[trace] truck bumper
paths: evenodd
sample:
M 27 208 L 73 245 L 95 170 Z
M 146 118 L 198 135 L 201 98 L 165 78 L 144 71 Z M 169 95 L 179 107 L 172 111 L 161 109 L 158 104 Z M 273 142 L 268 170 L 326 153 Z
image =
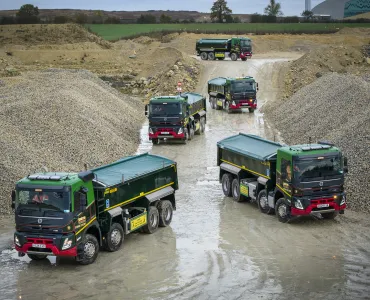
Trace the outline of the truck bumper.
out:
M 240 56 L 240 58 L 252 58 L 252 53 L 250 52 L 244 52 L 246 53 L 241 53 Z
M 235 104 L 237 105 L 230 105 L 230 109 L 233 110 L 240 110 L 244 108 L 252 108 L 256 109 L 257 107 L 257 103 L 252 102 L 252 103 L 246 101 L 246 102 Z
M 323 198 L 319 200 L 312 200 L 316 202 L 317 203 L 312 203 L 305 208 L 303 209 L 297 208 L 293 206 L 291 208 L 291 215 L 294 216 L 299 216 L 310 215 L 318 213 L 329 213 L 337 211 L 343 213 L 343 212 L 346 208 L 346 202 L 342 205 L 341 205 L 334 201 L 334 198 Z M 327 207 L 322 207 L 322 205 L 324 205 Z
M 152 134 L 149 133 L 149 140 L 156 139 L 166 139 L 164 138 L 171 139 L 184 139 L 185 137 L 184 133 L 180 134 L 178 134 L 174 131 L 166 131 L 169 133 L 164 134 L 161 132 L 156 132 Z
M 15 248 L 19 253 L 26 254 L 32 254 L 52 256 L 60 256 L 77 257 L 77 245 L 73 242 L 70 248 L 65 250 L 61 250 L 61 243 L 67 236 L 58 235 L 54 237 L 54 236 L 41 237 L 27 234 L 27 236 L 22 232 L 16 232 L 15 235 L 18 239 L 19 245 L 15 244 Z M 70 240 L 74 240 L 74 235 L 69 235 Z

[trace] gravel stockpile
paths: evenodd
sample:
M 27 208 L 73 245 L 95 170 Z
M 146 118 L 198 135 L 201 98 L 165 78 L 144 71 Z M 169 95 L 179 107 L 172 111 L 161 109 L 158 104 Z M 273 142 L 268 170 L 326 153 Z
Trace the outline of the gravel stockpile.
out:
M 91 73 L 86 71 L 49 70 L 42 72 L 32 72 L 11 78 L 4 78 L 0 87 L 0 152 L 2 156 L 0 163 L 0 213 L 10 213 L 10 194 L 15 182 L 31 172 L 38 171 L 44 166 L 50 171 L 83 171 L 85 162 L 91 167 L 111 162 L 124 156 L 135 153 L 139 142 L 139 131 L 144 118 L 144 108 L 141 100 L 125 96 Z
M 325 75 L 313 83 L 301 89 L 289 99 L 269 103 L 263 108 L 266 116 L 281 134 L 287 144 L 308 143 L 310 136 L 313 142 L 324 139 L 333 142 L 343 150 L 349 161 L 349 173 L 346 179 L 346 187 L 350 209 L 361 211 L 370 212 L 370 203 L 368 193 L 370 186 L 370 170 L 369 166 L 370 156 L 370 83 L 365 77 L 358 77 L 351 75 L 342 75 L 333 73 Z

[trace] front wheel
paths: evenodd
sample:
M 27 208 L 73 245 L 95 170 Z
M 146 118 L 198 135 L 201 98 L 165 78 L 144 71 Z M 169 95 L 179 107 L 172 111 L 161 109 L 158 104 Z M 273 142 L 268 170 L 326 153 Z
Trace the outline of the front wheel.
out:
M 159 143 L 159 139 L 152 139 L 152 144 L 154 145 L 158 145 Z
M 183 141 L 184 144 L 187 144 L 187 142 L 189 139 L 189 133 L 187 128 L 185 128 L 184 131 L 184 135 L 185 137 Z
M 201 55 L 201 59 L 203 60 L 207 60 L 208 58 L 208 54 L 206 52 L 202 52 Z
M 232 53 L 231 56 L 230 55 L 232 61 L 236 61 L 238 57 L 236 53 Z
M 229 101 L 226 101 L 225 104 L 225 109 L 228 114 L 232 111 L 230 109 L 230 105 Z
M 194 129 L 192 128 L 190 128 L 190 131 L 189 138 L 187 139 L 192 140 L 194 137 Z
M 106 243 L 105 247 L 108 251 L 113 252 L 117 251 L 121 246 L 123 242 L 124 238 L 124 231 L 122 227 L 119 223 L 114 223 L 109 231 L 106 236 Z
M 321 214 L 324 219 L 333 219 L 337 217 L 339 213 L 336 211 L 332 212 L 323 214 Z
M 29 254 L 26 255 L 30 258 L 30 259 L 35 261 L 39 261 L 43 260 L 47 258 L 47 255 L 30 254 Z
M 169 226 L 172 220 L 173 212 L 173 208 L 172 203 L 168 200 L 162 200 L 159 204 L 158 211 L 159 209 L 159 226 L 161 227 L 165 227 Z
M 147 218 L 147 225 L 143 227 L 143 231 L 146 233 L 151 234 L 155 232 L 158 228 L 159 224 L 159 213 L 157 208 L 153 206 L 150 206 L 148 211 Z
M 268 201 L 267 193 L 265 189 L 263 190 L 261 190 L 258 195 L 257 200 L 258 207 L 262 213 L 269 214 L 273 213 L 274 211 L 274 209 L 269 206 Z
M 228 173 L 225 173 L 222 178 L 222 189 L 225 196 L 230 197 L 232 195 L 231 192 L 231 187 L 233 179 L 232 175 Z
M 288 222 L 291 218 L 290 211 L 290 207 L 285 203 L 285 199 L 284 198 L 280 198 L 276 203 L 275 208 L 275 212 L 280 222 L 284 223 Z
M 98 241 L 95 236 L 94 236 L 90 234 L 86 234 L 83 239 L 83 240 L 80 245 L 81 247 L 82 257 L 79 263 L 83 265 L 87 265 L 93 263 L 96 259 L 98 255 L 99 249 L 99 245 Z
M 249 109 L 249 113 L 253 113 L 255 109 L 253 108 L 247 108 Z
M 247 58 L 245 57 L 240 59 L 243 61 L 247 61 Z

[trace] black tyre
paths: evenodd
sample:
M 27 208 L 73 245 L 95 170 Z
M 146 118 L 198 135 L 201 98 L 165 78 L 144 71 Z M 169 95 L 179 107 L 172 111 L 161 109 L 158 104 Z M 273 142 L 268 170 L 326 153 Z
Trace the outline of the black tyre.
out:
M 234 201 L 239 202 L 241 202 L 245 200 L 245 198 L 244 196 L 240 194 L 240 184 L 238 179 L 236 177 L 232 182 L 232 194 Z
M 339 213 L 336 211 L 333 212 L 322 214 L 322 217 L 325 219 L 335 219 L 338 215 Z
M 202 52 L 201 55 L 200 54 L 202 60 L 207 60 L 208 58 L 208 54 L 206 52 Z
M 238 59 L 238 55 L 236 53 L 232 53 L 230 56 L 232 61 L 236 61 Z
M 105 247 L 108 251 L 113 252 L 118 251 L 121 246 L 123 242 L 124 238 L 124 231 L 122 227 L 119 223 L 114 223 L 109 231 L 106 236 L 105 243 Z
M 208 59 L 211 60 L 215 60 L 215 54 L 213 52 L 209 52 L 208 55 Z
M 270 214 L 274 213 L 274 209 L 270 207 L 268 203 L 268 199 L 266 190 L 261 190 L 258 195 L 257 200 L 258 207 L 262 213 L 269 214 Z
M 247 60 L 246 56 L 245 58 L 241 58 L 242 61 L 247 61 Z
M 39 261 L 43 260 L 47 258 L 47 255 L 35 254 L 27 254 L 27 255 L 30 259 L 35 261 Z
M 277 217 L 280 222 L 285 223 L 289 221 L 290 221 L 291 217 L 290 212 L 290 208 L 285 202 L 284 198 L 280 198 L 276 203 L 275 208 L 275 212 Z
M 81 260 L 78 262 L 83 265 L 87 265 L 93 263 L 96 259 L 98 255 L 99 251 L 99 245 L 98 241 L 95 236 L 94 236 L 90 234 L 86 234 L 83 239 L 83 240 L 79 246 L 81 253 Z
M 232 195 L 231 190 L 232 183 L 233 179 L 233 176 L 231 174 L 227 173 L 225 173 L 222 178 L 222 189 L 225 196 L 230 197 Z
M 165 227 L 169 226 L 172 220 L 173 212 L 173 208 L 172 203 L 168 200 L 161 200 L 158 207 L 159 215 L 159 226 L 161 227 Z
M 200 132 L 201 134 L 205 132 L 205 122 L 206 124 L 205 119 L 203 116 L 200 121 Z
M 247 108 L 249 109 L 249 113 L 253 113 L 255 109 L 253 108 Z
M 184 137 L 183 143 L 186 144 L 189 139 L 189 133 L 187 128 L 184 129 L 184 133 L 185 139 Z
M 192 140 L 194 137 L 194 128 L 190 128 L 190 131 L 188 140 Z
M 158 145 L 159 143 L 159 139 L 152 139 L 152 144 L 154 145 Z
M 225 104 L 225 110 L 228 114 L 232 111 L 230 109 L 230 105 L 229 101 L 226 101 Z
M 144 226 L 143 229 L 144 232 L 150 234 L 154 233 L 158 228 L 159 224 L 159 213 L 157 208 L 153 206 L 150 206 L 148 211 L 147 218 L 147 225 Z

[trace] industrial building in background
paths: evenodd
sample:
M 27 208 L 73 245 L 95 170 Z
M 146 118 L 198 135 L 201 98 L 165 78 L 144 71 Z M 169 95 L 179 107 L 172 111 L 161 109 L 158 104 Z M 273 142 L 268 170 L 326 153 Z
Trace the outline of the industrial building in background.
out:
M 344 12 L 344 16 L 345 18 L 354 16 L 370 12 L 370 0 L 351 0 L 345 3 Z
M 370 12 L 370 0 L 326 0 L 313 8 L 312 11 L 315 17 L 324 17 L 326 20 L 329 16 L 330 19 L 341 19 L 365 13 Z M 306 10 L 308 5 L 310 4 L 310 0 L 305 0 L 305 4 Z

